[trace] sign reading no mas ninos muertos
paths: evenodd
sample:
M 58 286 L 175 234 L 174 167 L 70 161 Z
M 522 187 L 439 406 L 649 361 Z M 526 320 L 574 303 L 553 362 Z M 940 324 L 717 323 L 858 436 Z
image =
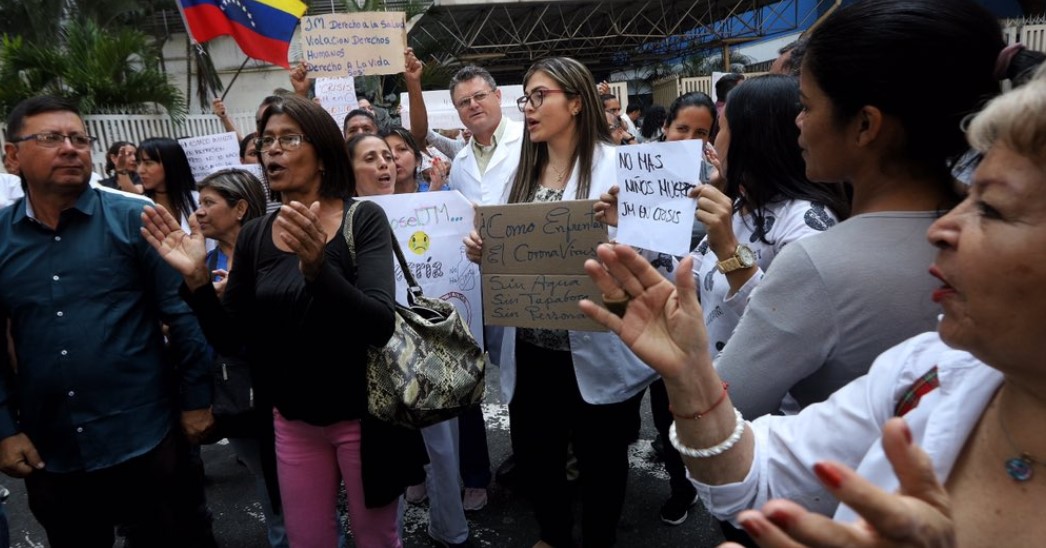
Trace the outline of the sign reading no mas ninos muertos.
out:
M 404 12 L 363 12 L 331 14 L 303 17 L 301 21 L 303 58 L 309 67 L 310 77 L 348 77 L 402 73 L 405 68 L 403 52 L 406 46 L 405 16 Z
M 649 250 L 679 256 L 688 254 L 697 202 L 687 194 L 700 183 L 704 142 L 700 140 L 678 141 L 617 147 L 618 160 L 617 177 L 620 190 L 618 197 L 618 224 L 616 241 Z
M 595 247 L 608 241 L 607 226 L 596 220 L 593 211 L 594 200 L 476 207 L 477 230 L 483 242 L 483 252 L 480 265 L 483 297 L 484 322 L 489 325 L 592 331 L 605 331 L 603 327 L 587 318 L 577 305 L 580 300 L 587 298 L 600 302 L 600 292 L 583 268 L 585 260 L 596 257 Z

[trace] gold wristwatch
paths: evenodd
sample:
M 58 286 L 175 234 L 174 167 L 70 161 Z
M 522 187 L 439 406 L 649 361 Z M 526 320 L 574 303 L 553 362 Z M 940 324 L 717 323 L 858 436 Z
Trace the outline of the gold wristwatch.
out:
M 756 258 L 754 252 L 748 247 L 743 244 L 739 244 L 732 255 L 726 259 L 717 262 L 717 268 L 721 273 L 726 274 L 737 270 L 750 268 L 755 266 Z

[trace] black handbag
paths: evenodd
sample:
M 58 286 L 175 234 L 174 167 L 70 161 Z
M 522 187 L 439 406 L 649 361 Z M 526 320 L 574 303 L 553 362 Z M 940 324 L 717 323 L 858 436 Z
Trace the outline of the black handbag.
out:
M 391 244 L 408 286 L 408 306 L 396 305 L 396 324 L 394 333 L 385 346 L 369 348 L 367 365 L 368 413 L 381 420 L 409 428 L 422 428 L 457 416 L 482 402 L 485 389 L 486 356 L 456 308 L 449 302 L 424 296 L 393 234 Z M 356 201 L 349 207 L 343 232 L 354 264 L 356 260 L 352 222 L 355 210 L 361 202 Z

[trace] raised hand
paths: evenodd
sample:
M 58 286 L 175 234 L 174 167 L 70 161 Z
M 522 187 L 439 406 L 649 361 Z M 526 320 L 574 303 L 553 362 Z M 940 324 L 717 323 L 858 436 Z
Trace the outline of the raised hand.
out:
M 730 257 L 735 251 L 738 244 L 732 227 L 733 209 L 733 202 L 723 192 L 711 185 L 701 185 L 691 190 L 690 196 L 697 199 L 696 218 L 706 226 L 710 248 L 720 260 Z
M 141 216 L 144 226 L 139 230 L 144 238 L 160 255 L 164 260 L 183 276 L 190 289 L 194 290 L 210 281 L 210 273 L 205 264 L 206 254 L 205 238 L 200 230 L 195 214 L 189 216 L 190 233 L 186 234 L 177 219 L 161 205 L 146 205 Z
M 212 112 L 220 118 L 225 118 L 227 114 L 227 110 L 222 99 L 217 97 L 212 100 Z
M 412 48 L 406 48 L 405 53 L 405 67 L 404 76 L 409 80 L 420 81 L 424 66 L 424 65 L 415 55 Z
M 604 244 L 597 247 L 598 262 L 591 259 L 585 262 L 585 269 L 607 299 L 618 300 L 627 296 L 629 300 L 624 317 L 619 317 L 591 300 L 580 301 L 581 310 L 588 316 L 619 335 L 634 353 L 669 382 L 681 377 L 689 367 L 698 366 L 712 367 L 707 348 L 707 339 L 692 273 L 692 259 L 688 256 L 679 263 L 675 285 L 663 277 L 648 261 L 629 246 Z
M 920 448 L 911 442 L 911 434 L 903 419 L 893 418 L 884 425 L 882 442 L 884 451 L 900 481 L 900 493 L 887 493 L 840 463 L 823 462 L 815 465 L 814 471 L 832 494 L 863 517 L 855 524 L 837 522 L 826 516 L 809 512 L 793 502 L 781 500 L 771 500 L 762 509 L 742 512 L 738 520 L 761 547 L 827 547 L 842 546 L 865 547 L 956 547 L 955 532 L 947 493 L 936 477 L 930 457 Z
M 618 185 L 614 185 L 609 188 L 607 192 L 600 195 L 599 199 L 593 207 L 596 220 L 604 223 L 610 226 L 618 226 L 618 213 L 617 209 L 619 189 Z
M 292 88 L 297 95 L 307 98 L 311 84 L 311 80 L 308 76 L 308 66 L 303 60 L 291 71 L 290 78 Z
M 322 267 L 324 260 L 324 250 L 328 239 L 319 217 L 320 203 L 317 201 L 307 208 L 302 202 L 293 201 L 288 204 L 282 206 L 276 218 L 276 225 L 279 229 L 279 236 L 292 252 L 298 255 L 300 262 L 300 269 L 307 280 L 312 280 Z

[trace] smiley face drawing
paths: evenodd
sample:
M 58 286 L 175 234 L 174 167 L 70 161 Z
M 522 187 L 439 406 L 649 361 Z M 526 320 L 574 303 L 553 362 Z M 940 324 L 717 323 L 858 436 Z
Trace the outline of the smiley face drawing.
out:
M 430 238 L 424 231 L 417 231 L 411 235 L 408 241 L 408 245 L 409 249 L 418 255 L 422 255 L 430 248 Z

